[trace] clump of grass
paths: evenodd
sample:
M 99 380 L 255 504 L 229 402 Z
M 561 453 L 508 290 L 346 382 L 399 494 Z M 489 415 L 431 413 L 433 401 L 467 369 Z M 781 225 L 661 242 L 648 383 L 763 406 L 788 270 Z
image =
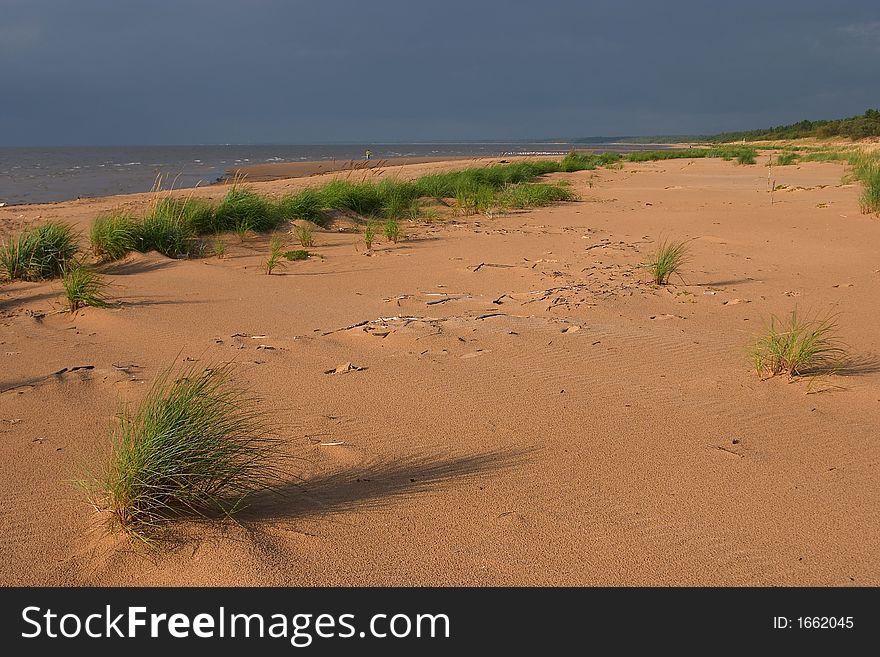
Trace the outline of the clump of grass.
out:
M 302 223 L 304 224 L 297 225 L 292 232 L 295 237 L 303 247 L 310 247 L 314 246 L 314 231 L 311 225 L 307 223 Z
M 218 258 L 222 258 L 225 256 L 227 247 L 226 248 L 226 244 L 223 240 L 217 239 L 212 242 L 212 248 L 214 255 Z
M 278 211 L 284 220 L 305 220 L 320 225 L 324 224 L 324 217 L 322 213 L 323 203 L 321 195 L 314 189 L 308 188 L 296 194 L 286 196 L 279 200 L 277 205 Z
M 177 221 L 186 226 L 195 234 L 203 234 L 215 230 L 216 223 L 213 205 L 207 200 L 189 197 L 183 198 L 166 195 L 154 202 L 148 216 Z
M 866 159 L 857 164 L 855 168 L 855 175 L 862 183 L 864 187 L 859 199 L 861 211 L 866 214 L 873 213 L 880 213 L 880 159 L 867 159 Z
M 376 228 L 375 222 L 369 220 L 364 227 L 363 237 L 365 245 L 368 250 L 372 250 L 373 243 L 375 238 Z
M 765 334 L 759 338 L 752 354 L 757 373 L 773 375 L 785 374 L 791 377 L 832 372 L 844 359 L 846 351 L 836 334 L 837 324 L 834 317 L 824 318 L 802 319 L 795 309 L 784 322 L 772 317 Z
M 511 185 L 505 188 L 499 195 L 497 202 L 500 207 L 518 209 L 526 209 L 550 204 L 555 202 L 575 200 L 575 196 L 564 184 L 529 183 L 525 182 Z
M 282 257 L 284 257 L 283 244 L 281 238 L 277 236 L 273 236 L 270 240 L 269 245 L 270 251 L 268 259 L 264 264 L 267 275 L 271 275 L 274 269 L 283 266 Z
M 142 252 L 154 250 L 168 257 L 174 258 L 192 255 L 196 247 L 194 229 L 179 217 L 164 213 L 152 213 L 145 218 L 141 224 L 135 238 L 135 250 Z
M 736 155 L 737 163 L 741 165 L 752 165 L 756 163 L 756 159 L 755 158 L 756 154 L 754 150 L 747 151 L 743 150 Z
M 664 239 L 660 244 L 652 260 L 645 265 L 651 276 L 653 283 L 657 285 L 667 285 L 672 274 L 679 274 L 680 269 L 688 259 L 688 252 L 687 241 L 669 241 Z
M 60 222 L 48 222 L 42 225 L 28 229 L 6 240 L 0 248 L 0 268 L 10 280 L 36 281 L 60 276 L 78 251 L 77 236 L 71 225 Z
M 122 258 L 135 249 L 140 228 L 136 218 L 124 212 L 114 212 L 97 217 L 91 228 L 90 235 L 90 242 L 94 254 L 105 261 L 115 261 Z
M 311 254 L 306 250 L 299 249 L 295 250 L 288 251 L 283 254 L 285 258 L 289 261 L 296 261 L 305 260 L 309 258 Z
M 234 184 L 229 190 L 214 212 L 214 231 L 237 230 L 241 226 L 246 224 L 250 230 L 259 231 L 267 231 L 275 229 L 285 220 L 279 206 L 250 188 L 239 184 Z
M 240 509 L 249 494 L 271 487 L 278 478 L 278 441 L 270 435 L 264 416 L 258 409 L 259 400 L 231 382 L 231 365 L 201 370 L 192 365 L 176 375 L 169 369 L 159 377 L 134 413 L 124 412 L 118 429 L 114 432 L 109 459 L 103 472 L 95 478 L 90 488 L 96 506 L 110 513 L 111 526 L 147 542 L 152 541 L 168 520 L 181 516 L 205 517 L 213 513 L 231 514 Z
M 393 219 L 388 219 L 383 226 L 383 233 L 386 239 L 391 242 L 397 244 L 403 237 L 403 233 L 397 220 Z
M 81 264 L 77 264 L 66 269 L 63 275 L 63 288 L 68 304 L 69 311 L 73 313 L 85 306 L 105 308 L 110 306 L 103 291 L 109 286 L 97 272 Z
M 791 165 L 797 163 L 799 157 L 799 153 L 795 152 L 788 151 L 779 154 L 777 158 L 775 163 L 779 166 L 786 166 Z

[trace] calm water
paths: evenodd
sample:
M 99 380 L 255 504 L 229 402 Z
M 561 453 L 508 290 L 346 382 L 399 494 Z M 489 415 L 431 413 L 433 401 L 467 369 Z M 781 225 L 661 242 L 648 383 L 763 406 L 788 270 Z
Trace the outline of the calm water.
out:
M 51 202 L 77 198 L 150 191 L 160 173 L 177 188 L 209 184 L 224 176 L 227 169 L 248 164 L 362 158 L 366 147 L 372 150 L 374 159 L 397 157 L 464 156 L 486 156 L 526 154 L 563 154 L 574 146 L 567 143 L 445 143 L 441 144 L 370 145 L 186 146 L 39 148 L 0 148 L 0 203 L 13 204 Z M 590 144 L 589 149 L 628 150 L 641 147 Z

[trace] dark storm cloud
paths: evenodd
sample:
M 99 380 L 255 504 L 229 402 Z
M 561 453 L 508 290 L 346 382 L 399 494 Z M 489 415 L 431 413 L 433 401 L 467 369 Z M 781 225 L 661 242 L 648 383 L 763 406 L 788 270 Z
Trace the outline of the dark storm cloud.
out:
M 519 1 L 322 0 L 309 2 L 273 0 L 189 0 L 140 2 L 115 0 L 0 0 L 0 145 L 71 144 L 311 142 L 502 138 L 707 132 L 858 113 L 880 103 L 880 4 L 875 0 L 830 2 L 792 1 L 733 2 Z

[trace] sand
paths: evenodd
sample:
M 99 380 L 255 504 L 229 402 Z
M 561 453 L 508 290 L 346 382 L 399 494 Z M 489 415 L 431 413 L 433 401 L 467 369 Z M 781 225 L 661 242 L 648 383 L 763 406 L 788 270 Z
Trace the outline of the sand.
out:
M 880 220 L 858 213 L 858 185 L 841 185 L 842 165 L 817 163 L 773 169 L 776 182 L 790 187 L 768 198 L 766 156 L 754 167 L 717 160 L 669 161 L 550 176 L 570 180 L 582 200 L 527 212 L 404 225 L 410 239 L 397 245 L 381 243 L 367 256 L 359 236 L 337 230 L 318 231 L 315 257 L 268 277 L 260 271 L 267 239 L 230 240 L 228 257 L 176 262 L 155 254 L 136 255 L 105 269 L 119 307 L 60 314 L 60 282 L 3 284 L 0 293 L 0 437 L 0 583 L 71 585 L 876 585 L 880 583 L 880 493 L 878 489 L 880 379 L 877 365 Z M 99 462 L 121 403 L 140 399 L 160 370 L 190 358 L 206 363 L 235 358 L 239 379 L 254 386 L 295 458 L 283 496 L 262 500 L 235 521 L 180 524 L 163 548 L 147 552 L 102 531 L 102 518 L 71 483 L 88 465 Z M 839 313 L 840 333 L 863 365 L 852 371 L 807 382 L 758 380 L 747 350 L 769 316 L 795 308 Z M 0 209 L 0 227 L 6 232 L 27 221 L 63 218 L 85 228 L 99 210 L 120 206 L 139 208 L 147 195 Z M 662 236 L 691 239 L 692 258 L 681 281 L 660 290 L 649 286 L 640 267 Z M 411 164 L 361 175 L 408 176 L 474 162 Z M 313 178 L 257 184 L 262 191 L 278 192 L 316 183 Z M 323 373 L 347 362 L 364 369 L 337 374 Z M 50 374 L 84 364 L 95 369 Z M 194 192 L 217 198 L 220 187 Z

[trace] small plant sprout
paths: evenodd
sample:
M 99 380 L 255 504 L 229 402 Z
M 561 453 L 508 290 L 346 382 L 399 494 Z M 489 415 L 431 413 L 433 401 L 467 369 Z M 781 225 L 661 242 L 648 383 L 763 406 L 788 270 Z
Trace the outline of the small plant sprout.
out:
M 314 246 L 314 230 L 310 223 L 303 223 L 296 226 L 292 231 L 294 236 L 302 246 L 308 248 Z
M 250 222 L 246 220 L 241 220 L 235 224 L 234 229 L 235 234 L 239 237 L 239 241 L 243 242 L 250 236 L 252 232 L 252 228 Z
M 274 269 L 283 266 L 282 258 L 284 257 L 283 244 L 281 238 L 277 236 L 273 236 L 270 240 L 269 244 L 270 252 L 269 256 L 264 265 L 267 274 L 271 275 Z
M 372 221 L 368 221 L 364 228 L 363 237 L 365 245 L 368 250 L 371 250 L 372 248 L 375 237 L 376 229 L 375 223 Z
M 759 376 L 784 374 L 790 377 L 832 373 L 846 359 L 846 349 L 837 336 L 837 323 L 835 317 L 802 319 L 794 309 L 785 321 L 772 317 L 766 331 L 758 340 L 752 354 L 754 365 Z
M 388 219 L 384 224 L 383 229 L 383 233 L 386 239 L 391 242 L 396 244 L 397 242 L 403 238 L 403 234 L 398 222 L 394 219 Z
M 226 244 L 223 240 L 217 239 L 213 241 L 212 248 L 214 255 L 218 258 L 223 258 L 226 253 Z
M 103 308 L 110 306 L 103 292 L 107 285 L 98 273 L 81 264 L 75 264 L 67 269 L 63 275 L 63 287 L 68 304 L 69 312 L 74 313 L 84 306 Z
M 674 274 L 680 275 L 679 270 L 688 258 L 687 242 L 683 241 L 676 242 L 664 239 L 659 246 L 652 261 L 643 266 L 649 271 L 653 283 L 657 285 L 665 285 L 669 283 L 670 277 Z

